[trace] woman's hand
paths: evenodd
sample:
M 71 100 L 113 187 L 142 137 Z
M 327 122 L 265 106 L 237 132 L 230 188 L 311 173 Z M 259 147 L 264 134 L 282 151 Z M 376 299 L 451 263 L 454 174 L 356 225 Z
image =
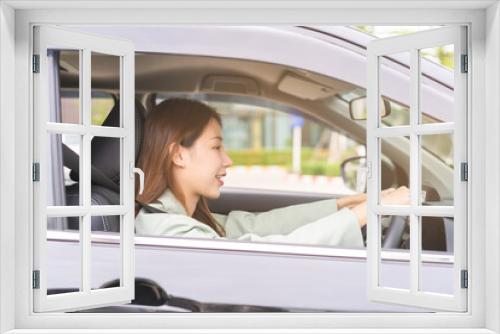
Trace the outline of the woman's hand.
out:
M 361 193 L 361 194 L 354 195 L 343 197 L 339 199 L 337 199 L 337 210 L 340 210 L 346 207 L 351 208 L 361 203 L 366 201 L 367 198 L 365 193 Z
M 387 205 L 410 205 L 410 193 L 408 188 L 404 186 L 397 189 L 392 188 L 386 189 L 381 192 L 381 203 Z M 355 213 L 358 218 L 358 223 L 361 229 L 367 222 L 366 218 L 367 212 L 367 205 L 366 200 L 350 209 Z
M 360 194 L 348 196 L 338 199 L 337 200 L 337 209 L 340 210 L 343 208 L 347 207 L 348 208 L 352 208 L 366 201 L 367 201 L 367 196 L 364 192 Z M 381 194 L 383 196 L 387 194 L 391 193 L 397 189 L 393 188 L 389 188 L 382 191 Z
M 382 192 L 381 195 L 381 204 L 388 205 L 409 205 L 410 203 L 410 193 L 409 189 L 405 186 L 403 186 L 391 192 L 387 193 Z

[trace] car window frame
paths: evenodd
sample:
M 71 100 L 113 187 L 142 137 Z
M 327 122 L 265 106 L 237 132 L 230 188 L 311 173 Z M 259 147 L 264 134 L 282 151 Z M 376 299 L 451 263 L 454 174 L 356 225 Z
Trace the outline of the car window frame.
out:
M 178 92 L 168 93 L 170 92 L 155 92 L 153 98 L 156 104 L 171 97 L 192 98 L 204 102 L 222 102 L 243 104 L 251 106 L 266 106 L 266 102 L 270 104 L 269 108 L 289 115 L 293 114 L 294 110 L 302 114 L 301 116 L 331 131 L 334 131 L 354 141 L 359 145 L 363 145 L 366 151 L 366 143 L 360 143 L 357 139 L 345 132 L 339 131 L 323 120 L 318 118 L 313 114 L 303 112 L 300 108 L 287 105 L 256 96 L 243 96 L 218 93 L 200 93 Z M 310 248 L 310 256 L 321 256 L 321 249 L 325 249 L 323 255 L 332 254 L 327 246 L 319 246 L 320 248 L 315 246 Z M 271 248 L 266 247 L 266 243 L 255 243 L 263 249 L 252 248 L 252 252 L 265 254 L 267 253 L 272 254 Z M 284 248 L 279 251 L 287 252 L 286 254 L 308 255 L 308 252 L 304 251 L 296 252 L 293 244 L 289 244 L 290 247 Z M 345 250 L 344 254 L 346 258 L 350 257 L 351 249 L 355 254 L 358 249 L 337 247 Z M 249 188 L 237 187 L 243 189 L 247 189 L 251 191 L 259 191 L 259 188 Z M 444 163 L 439 156 L 433 155 L 437 162 Z M 289 192 L 293 195 L 293 191 L 273 189 L 270 191 L 276 191 Z M 294 245 L 306 250 L 310 246 L 304 245 Z M 219 249 L 214 243 L 214 246 L 208 248 L 212 250 Z M 386 250 L 388 258 L 391 258 L 391 251 Z M 446 256 L 447 251 L 436 251 Z M 341 101 L 347 102 L 342 97 L 338 97 Z M 235 246 L 242 245 L 239 241 Z M 338 258 L 343 256 L 335 253 Z M 396 140 L 406 140 L 403 137 Z M 218 239 L 211 242 L 217 243 Z M 386 138 L 389 142 L 392 138 Z M 244 245 L 242 249 L 248 249 Z M 365 124 L 361 125 L 366 129 Z M 303 193 L 310 193 L 307 190 Z M 448 262 L 443 258 L 444 263 Z M 262 99 L 262 103 L 258 102 Z M 365 253 L 364 258 L 367 258 Z M 365 251 L 366 245 L 363 249 Z

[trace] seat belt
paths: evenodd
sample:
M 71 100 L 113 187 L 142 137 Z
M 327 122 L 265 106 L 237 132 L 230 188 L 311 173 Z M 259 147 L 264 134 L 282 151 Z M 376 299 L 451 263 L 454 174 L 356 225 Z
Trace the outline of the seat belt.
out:
M 165 211 L 154 207 L 150 205 L 141 203 L 137 201 L 135 202 L 137 203 L 143 208 L 146 213 L 168 213 L 168 211 Z

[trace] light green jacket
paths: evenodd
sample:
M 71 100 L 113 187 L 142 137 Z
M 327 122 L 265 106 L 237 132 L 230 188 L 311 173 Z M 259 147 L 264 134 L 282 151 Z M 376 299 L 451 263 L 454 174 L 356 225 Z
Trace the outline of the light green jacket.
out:
M 245 241 L 276 242 L 321 245 L 335 245 L 351 247 L 363 247 L 362 235 L 355 214 L 347 208 L 337 211 L 336 199 L 329 199 L 275 209 L 261 213 L 253 213 L 242 211 L 232 211 L 227 215 L 213 214 L 215 219 L 225 228 L 227 238 Z M 212 228 L 188 216 L 184 208 L 171 191 L 167 190 L 158 198 L 158 202 L 149 205 L 169 213 L 146 213 L 143 208 L 136 217 L 135 226 L 137 235 L 160 236 L 177 236 L 199 238 L 220 238 Z

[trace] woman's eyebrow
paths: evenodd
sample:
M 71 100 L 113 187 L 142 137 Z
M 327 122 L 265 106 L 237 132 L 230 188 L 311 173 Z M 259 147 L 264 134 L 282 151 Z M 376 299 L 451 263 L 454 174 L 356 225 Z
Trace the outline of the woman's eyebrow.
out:
M 210 139 L 218 139 L 222 141 L 223 140 L 221 136 L 217 136 Z

